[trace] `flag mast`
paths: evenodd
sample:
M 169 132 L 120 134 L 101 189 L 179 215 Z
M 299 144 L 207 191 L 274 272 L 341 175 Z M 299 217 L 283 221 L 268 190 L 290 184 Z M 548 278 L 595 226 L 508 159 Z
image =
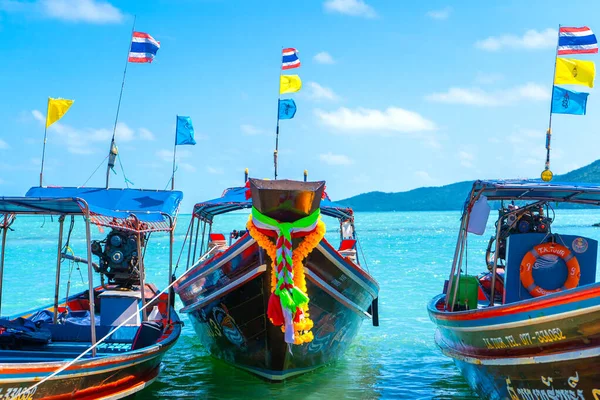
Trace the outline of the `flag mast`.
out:
M 41 163 L 41 167 L 40 176 L 39 186 L 42 187 L 43 175 L 44 168 L 45 154 L 47 138 L 47 120 L 44 125 L 45 125 L 44 135 L 43 148 Z M 49 105 L 50 101 L 50 96 L 48 99 L 47 107 L 47 111 L 46 115 L 48 120 Z
M 174 179 L 176 168 L 176 158 L 177 138 L 177 131 L 178 115 L 176 115 L 175 134 L 174 142 L 173 161 L 172 173 L 171 182 L 171 190 L 174 190 L 175 186 L 174 183 Z
M 108 157 L 108 161 L 106 175 L 106 183 L 105 187 L 109 189 L 110 173 L 111 169 L 114 168 L 116 158 L 118 154 L 118 149 L 115 143 L 115 137 L 119 114 L 122 97 L 125 81 L 127 69 L 129 62 L 129 53 L 131 49 L 131 45 L 134 31 L 135 29 L 136 15 L 134 15 L 134 19 L 131 33 L 128 45 L 127 55 L 126 60 L 120 92 L 116 114 L 110 146 Z
M 559 46 L 560 40 L 560 29 L 561 25 L 559 23 L 559 27 L 557 37 L 557 42 L 555 54 L 555 61 L 551 89 L 551 96 L 549 118 L 549 124 L 548 129 L 546 135 L 546 155 L 545 168 L 541 175 L 543 181 L 550 181 L 554 175 L 550 170 L 550 158 L 551 142 L 552 114 L 552 109 L 554 94 L 554 84 L 556 77 L 556 72 L 558 53 Z
M 279 66 L 280 77 L 278 85 L 278 100 L 277 113 L 276 136 L 274 156 L 274 179 L 277 180 L 278 172 L 277 174 L 278 166 L 278 149 L 279 127 L 279 111 L 281 92 L 281 79 L 283 67 L 281 60 L 281 55 L 283 51 L 283 45 L 280 54 L 280 59 Z

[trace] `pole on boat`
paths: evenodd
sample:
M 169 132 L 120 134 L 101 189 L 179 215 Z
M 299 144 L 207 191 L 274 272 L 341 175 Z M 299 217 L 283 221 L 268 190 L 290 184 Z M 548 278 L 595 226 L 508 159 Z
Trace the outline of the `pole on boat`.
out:
M 96 341 L 95 318 L 95 297 L 93 279 L 93 271 L 92 262 L 91 243 L 90 215 L 89 206 L 85 203 L 85 209 L 86 237 L 86 245 L 88 265 L 88 282 L 90 322 L 91 328 L 91 345 L 94 346 L 92 350 L 92 357 L 96 357 L 96 346 L 95 348 Z
M 169 275 L 168 280 L 169 284 L 168 286 L 170 287 L 173 279 L 173 256 L 174 234 L 174 227 L 171 219 L 171 228 L 169 234 L 170 243 L 169 244 Z M 167 307 L 167 324 L 171 324 L 171 290 L 170 288 L 168 294 Z
M 277 180 L 278 172 L 278 153 L 279 131 L 279 112 L 281 89 L 282 64 L 280 58 L 279 66 L 280 78 L 278 84 L 278 97 L 277 95 L 278 100 L 277 113 L 276 136 L 274 155 L 274 179 Z M 280 52 L 281 57 L 282 52 Z M 283 46 L 282 49 L 283 52 Z
M 307 182 L 308 172 L 305 168 L 303 175 L 303 178 L 304 182 Z
M 109 152 L 107 168 L 106 175 L 106 188 L 109 189 L 110 172 L 112 168 L 114 168 L 116 158 L 118 154 L 118 149 L 115 143 L 115 137 L 119 114 L 122 97 L 125 81 L 127 69 L 129 62 L 129 53 L 131 48 L 131 44 L 135 27 L 136 17 L 135 15 L 134 19 L 131 33 L 128 45 L 127 55 L 126 60 L 120 92 L 116 114 L 112 137 Z
M 177 138 L 177 127 L 178 117 L 176 114 L 175 134 L 174 142 L 173 161 L 172 173 L 171 182 L 171 190 L 174 190 L 175 186 L 174 181 L 175 172 L 176 168 L 176 158 Z
M 247 168 L 245 168 L 244 175 L 244 182 L 245 184 L 248 180 L 249 174 L 249 169 Z
M 39 186 L 42 187 L 43 183 L 43 175 L 45 158 L 45 154 L 47 138 L 47 123 L 45 123 L 43 146 L 42 156 L 41 163 L 40 177 Z M 48 99 L 46 116 L 48 116 L 50 97 Z
M 492 270 L 491 290 L 490 295 L 490 306 L 494 306 L 495 288 L 497 269 L 498 260 L 499 246 L 499 241 L 501 229 L 501 221 L 498 221 L 497 225 L 496 234 L 496 250 L 494 253 L 494 260 Z
M 546 155 L 545 168 L 541 175 L 542 180 L 547 182 L 552 180 L 553 174 L 550 169 L 551 134 L 552 122 L 552 109 L 554 90 L 554 84 L 556 77 L 556 70 L 558 54 L 559 43 L 560 37 L 560 29 L 561 25 L 559 24 L 557 43 L 555 54 L 555 60 L 553 72 L 553 76 L 551 90 L 551 97 L 549 113 L 549 124 L 548 129 L 546 135 Z
M 143 255 L 141 245 L 142 237 L 143 237 L 140 231 L 141 225 L 138 219 L 136 218 L 137 235 L 137 239 L 138 267 L 140 278 L 140 287 L 142 306 L 142 321 L 147 321 L 147 312 L 145 306 L 146 305 L 145 298 L 145 273 Z
M 9 225 L 9 219 L 10 217 L 6 214 L 3 215 L 4 219 L 2 227 L 2 236 L 0 256 L 0 316 L 1 314 L 2 297 L 3 275 L 4 269 L 5 253 L 5 249 L 7 233 Z
M 64 225 L 65 216 L 61 215 L 58 220 L 59 222 L 59 233 L 57 251 L 56 273 L 55 284 L 54 305 L 53 322 L 56 325 L 58 316 L 59 294 L 60 278 L 62 255 L 63 227 Z

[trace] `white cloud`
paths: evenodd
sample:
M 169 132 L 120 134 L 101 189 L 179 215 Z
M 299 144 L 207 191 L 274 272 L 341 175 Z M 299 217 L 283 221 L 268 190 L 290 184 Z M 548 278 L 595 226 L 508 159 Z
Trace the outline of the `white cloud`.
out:
M 241 124 L 240 128 L 243 134 L 251 136 L 263 134 L 266 132 L 262 129 L 249 124 Z
M 9 144 L 5 141 L 1 139 L 0 140 L 0 149 L 8 149 L 10 148 Z
M 387 132 L 409 132 L 430 131 L 436 129 L 436 125 L 431 121 L 414 112 L 395 107 L 389 107 L 384 110 L 362 108 L 352 109 L 341 107 L 334 111 L 328 112 L 317 109 L 315 113 L 319 120 L 324 124 L 339 131 L 361 134 L 370 131 L 376 134 L 384 134 Z
M 553 29 L 549 28 L 543 31 L 529 30 L 522 36 L 510 34 L 494 37 L 493 36 L 476 42 L 474 47 L 488 51 L 497 51 L 504 48 L 519 49 L 543 49 L 555 47 L 557 39 L 557 31 Z
M 102 24 L 119 23 L 123 21 L 124 17 L 122 12 L 107 1 L 95 0 L 39 0 L 32 2 L 20 2 L 12 0 L 0 0 L 0 10 L 8 12 L 36 13 L 48 18 L 61 20 L 71 22 L 84 22 L 96 24 Z
M 88 0 L 41 0 L 39 3 L 45 15 L 49 17 L 72 22 L 86 22 L 98 24 L 113 23 L 120 23 L 124 17 L 121 11 L 109 3 L 104 1 Z
M 308 96 L 312 99 L 318 101 L 322 100 L 331 101 L 335 101 L 339 99 L 339 97 L 332 89 L 322 86 L 315 82 L 308 82 L 308 87 L 309 91 Z
M 348 157 L 348 156 L 340 154 L 334 154 L 330 152 L 322 154 L 319 155 L 319 159 L 323 162 L 330 165 L 349 165 L 353 163 L 353 160 Z
M 425 185 L 426 184 L 430 184 L 434 182 L 434 180 L 427 171 L 419 170 L 415 171 L 414 175 L 419 179 L 419 186 Z
M 324 4 L 325 10 L 329 12 L 337 13 L 354 16 L 360 16 L 368 18 L 375 18 L 377 15 L 374 9 L 369 5 L 362 0 L 327 0 Z
M 467 168 L 472 168 L 473 166 L 474 155 L 470 153 L 463 150 L 459 152 L 458 156 L 461 165 Z
M 318 53 L 313 57 L 314 61 L 320 64 L 335 64 L 335 60 L 333 58 L 329 53 L 325 51 L 322 51 Z
M 216 167 L 212 167 L 208 166 L 207 168 L 207 172 L 211 174 L 215 174 L 220 175 L 224 173 L 224 170 L 221 168 Z
M 473 88 L 466 88 L 454 87 L 445 92 L 441 92 L 435 93 L 425 96 L 426 100 L 449 104 L 458 104 L 480 106 L 504 106 L 511 105 L 518 101 L 528 100 L 533 101 L 544 101 L 550 99 L 550 92 L 546 87 L 530 82 L 523 85 L 507 89 L 489 92 L 477 87 Z
M 156 154 L 158 158 L 163 160 L 164 161 L 168 162 L 172 162 L 173 158 L 173 150 L 171 149 L 162 149 L 158 151 L 157 150 Z M 179 161 L 183 159 L 189 158 L 193 155 L 192 154 L 189 150 L 185 149 L 178 149 L 176 153 L 176 160 Z
M 448 19 L 452 11 L 452 7 L 445 7 L 445 8 L 437 10 L 433 10 L 429 11 L 426 15 L 431 18 L 433 19 L 440 20 L 444 20 Z
M 91 154 L 99 151 L 103 151 L 103 144 L 108 148 L 109 143 L 112 136 L 112 129 L 100 128 L 101 129 L 87 128 L 78 128 L 58 122 L 56 122 L 48 128 L 48 133 L 56 132 L 56 137 L 64 143 L 68 152 L 75 154 Z M 133 129 L 123 122 L 119 122 L 116 127 L 115 136 L 117 143 L 122 142 L 130 142 L 139 138 L 143 139 L 141 130 L 137 135 Z M 45 116 L 38 110 L 32 110 L 31 114 L 36 120 L 42 124 L 46 122 Z
M 149 130 L 145 128 L 139 128 L 139 131 L 138 129 L 140 139 L 151 141 L 155 140 L 155 137 L 153 133 Z

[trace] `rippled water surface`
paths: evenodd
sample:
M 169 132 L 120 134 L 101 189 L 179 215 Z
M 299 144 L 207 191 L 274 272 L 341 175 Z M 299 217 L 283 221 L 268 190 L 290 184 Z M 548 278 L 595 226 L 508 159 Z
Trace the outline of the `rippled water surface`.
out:
M 401 212 L 395 213 L 356 213 L 357 231 L 367 262 L 368 269 L 380 283 L 380 328 L 364 324 L 355 341 L 340 362 L 282 384 L 270 384 L 211 358 L 200 345 L 185 315 L 180 316 L 186 324 L 177 345 L 166 355 L 161 376 L 155 383 L 136 397 L 141 399 L 184 398 L 213 399 L 375 399 L 386 398 L 409 399 L 476 399 L 449 359 L 441 355 L 433 341 L 435 328 L 427 316 L 426 305 L 429 299 L 440 292 L 450 269 L 460 216 L 459 212 Z M 2 315 L 52 302 L 58 222 L 49 218 L 20 217 L 9 232 L 2 302 Z M 559 211 L 554 227 L 555 232 L 574 233 L 596 239 L 600 239 L 600 228 L 592 228 L 592 224 L 600 221 L 600 212 L 585 210 Z M 164 288 L 168 274 L 168 236 L 154 234 L 146 256 L 148 280 Z M 490 225 L 484 237 L 470 237 L 468 264 L 472 274 L 484 269 L 484 250 L 491 231 Z M 226 232 L 243 227 L 247 213 L 222 217 L 215 225 L 215 231 Z M 73 233 L 71 246 L 77 254 L 84 256 L 84 232 L 80 220 Z M 87 271 L 74 269 L 71 273 L 71 291 L 85 290 Z M 190 216 L 180 217 L 176 233 L 176 250 L 180 249 Z M 70 271 L 64 263 L 61 278 L 63 296 Z M 336 224 L 329 224 L 328 237 L 337 244 Z M 93 236 L 101 239 L 104 235 L 94 228 Z

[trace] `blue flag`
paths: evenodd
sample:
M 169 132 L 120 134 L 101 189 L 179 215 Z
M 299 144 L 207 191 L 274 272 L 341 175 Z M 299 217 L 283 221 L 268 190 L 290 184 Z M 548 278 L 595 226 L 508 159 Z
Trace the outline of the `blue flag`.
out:
M 191 118 L 187 116 L 177 116 L 176 137 L 176 145 L 195 145 L 196 143 L 194 136 L 194 129 L 192 123 Z
M 280 120 L 287 119 L 292 119 L 294 116 L 296 112 L 296 105 L 293 99 L 282 99 L 284 100 L 279 100 L 279 118 Z
M 555 86 L 553 87 L 552 107 L 552 113 L 558 114 L 562 114 L 585 115 L 588 95 L 588 93 L 576 92 L 568 90 Z

